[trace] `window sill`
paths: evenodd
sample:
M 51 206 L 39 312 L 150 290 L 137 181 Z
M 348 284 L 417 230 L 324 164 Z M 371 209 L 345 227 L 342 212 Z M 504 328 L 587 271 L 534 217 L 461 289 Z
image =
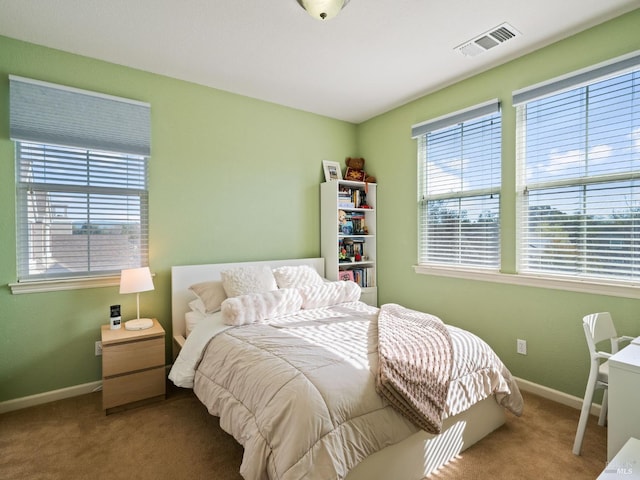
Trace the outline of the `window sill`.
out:
M 120 275 L 113 276 L 95 277 L 64 279 L 48 280 L 28 281 L 8 284 L 12 294 L 25 294 L 69 290 L 105 287 L 118 286 L 120 281 Z
M 419 274 L 492 282 L 523 286 L 570 291 L 593 294 L 630 298 L 640 298 L 640 285 L 627 284 L 610 282 L 610 283 L 559 278 L 526 274 L 508 274 L 499 272 L 474 269 L 453 268 L 429 266 L 421 266 L 413 265 L 414 271 Z

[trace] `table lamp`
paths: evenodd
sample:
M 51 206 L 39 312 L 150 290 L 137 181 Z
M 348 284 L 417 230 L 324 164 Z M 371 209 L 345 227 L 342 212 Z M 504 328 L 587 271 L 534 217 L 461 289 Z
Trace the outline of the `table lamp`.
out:
M 150 271 L 148 267 L 141 267 L 139 268 L 125 269 L 121 271 L 120 287 L 119 294 L 136 293 L 137 299 L 137 318 L 129 321 L 125 322 L 125 330 L 142 330 L 152 327 L 153 321 L 148 318 L 140 318 L 139 297 L 139 292 L 154 290 L 154 287 Z

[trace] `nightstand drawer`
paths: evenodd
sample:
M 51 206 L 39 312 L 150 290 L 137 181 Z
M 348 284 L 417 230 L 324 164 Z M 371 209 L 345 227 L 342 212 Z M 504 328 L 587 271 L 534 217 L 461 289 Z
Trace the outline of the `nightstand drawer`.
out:
M 165 344 L 164 337 L 155 338 L 116 344 L 103 346 L 103 378 L 150 368 L 164 366 Z
M 117 406 L 165 394 L 165 370 L 163 365 L 163 367 L 111 378 L 104 379 L 103 384 L 103 409 L 108 409 Z

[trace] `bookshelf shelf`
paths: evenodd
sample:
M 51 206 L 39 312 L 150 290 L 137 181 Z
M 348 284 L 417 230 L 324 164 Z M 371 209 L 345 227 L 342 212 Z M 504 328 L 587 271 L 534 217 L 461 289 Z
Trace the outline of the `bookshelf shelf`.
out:
M 343 277 L 351 277 L 362 286 L 362 301 L 371 305 L 377 306 L 376 259 L 376 202 L 377 184 L 340 180 L 321 183 L 321 254 L 325 259 L 325 276 L 331 280 L 337 280 Z

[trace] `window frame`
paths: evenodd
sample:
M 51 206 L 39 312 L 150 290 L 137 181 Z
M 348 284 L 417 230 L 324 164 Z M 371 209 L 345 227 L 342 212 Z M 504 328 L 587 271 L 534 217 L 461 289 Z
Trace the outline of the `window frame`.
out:
M 412 265 L 413 270 L 417 274 L 438 277 L 446 277 L 474 281 L 488 282 L 518 286 L 540 288 L 634 299 L 640 299 L 640 286 L 612 280 L 606 281 L 600 280 L 553 277 L 546 275 L 538 275 L 521 273 L 517 272 L 515 268 L 519 261 L 517 244 L 518 238 L 515 233 L 506 240 L 510 244 L 513 239 L 513 249 L 506 252 L 502 251 L 503 269 L 499 272 L 483 271 L 461 268 L 453 268 L 438 266 Z M 625 55 L 527 87 L 517 90 L 513 92 L 512 105 L 515 106 L 520 102 L 542 95 L 549 91 L 555 91 L 597 77 L 601 77 L 613 71 L 640 65 L 640 50 Z M 513 189 L 513 197 L 509 196 L 514 202 L 513 209 L 517 208 L 516 202 L 517 198 L 516 185 L 518 185 L 520 171 L 515 171 L 516 177 L 512 184 L 506 186 Z M 505 253 L 512 253 L 514 256 L 506 266 L 504 257 Z M 512 267 L 511 261 L 515 261 Z
M 502 139 L 502 122 L 500 102 L 495 99 L 412 126 L 412 137 L 418 142 L 417 155 L 418 196 L 417 201 L 418 221 L 418 267 L 427 268 L 464 270 L 499 271 L 501 263 L 501 222 L 500 215 Z M 488 121 L 487 125 L 482 125 L 482 133 L 497 134 L 493 142 L 482 143 L 482 148 L 497 146 L 497 152 L 491 152 L 493 163 L 496 167 L 497 181 L 490 185 L 483 185 L 470 188 L 460 188 L 456 191 L 448 192 L 429 192 L 427 175 L 429 170 L 428 143 L 428 135 L 435 135 L 460 128 L 460 132 L 452 135 L 460 141 L 456 144 L 463 149 L 471 144 L 465 143 L 465 134 L 469 132 L 468 127 Z M 492 263 L 483 265 L 478 254 L 470 254 L 465 255 L 460 252 L 455 260 L 451 256 L 451 261 L 428 260 L 427 255 L 444 258 L 452 255 L 451 251 L 438 250 L 429 252 L 429 203 L 438 201 L 463 203 L 469 200 L 483 204 L 483 197 L 490 197 L 494 205 L 490 206 L 491 213 L 498 217 L 491 223 L 497 228 L 497 235 L 491 237 L 490 245 L 484 248 L 488 250 L 495 249 Z M 470 233 L 477 227 L 477 221 L 469 227 L 463 227 L 465 222 L 459 221 L 459 231 Z M 479 163 L 473 163 L 466 168 L 461 167 L 461 175 L 472 173 Z M 474 243 L 468 239 L 457 243 L 463 248 L 472 249 Z M 465 210 L 460 204 L 457 211 L 459 216 Z M 486 155 L 484 149 L 481 154 Z M 461 157 L 459 161 L 465 160 Z
M 551 99 L 560 95 L 596 85 L 604 81 L 622 76 L 631 72 L 640 72 L 640 55 L 636 52 L 571 74 L 518 91 L 513 93 L 513 103 L 516 110 L 516 234 L 515 239 L 517 275 L 543 280 L 551 285 L 566 285 L 565 289 L 574 290 L 573 285 L 583 286 L 576 291 L 590 291 L 595 289 L 596 293 L 635 298 L 639 297 L 640 278 L 616 278 L 613 274 L 605 275 L 592 273 L 598 263 L 587 261 L 588 267 L 581 272 L 572 273 L 562 272 L 561 268 L 544 270 L 526 267 L 525 262 L 528 252 L 523 245 L 529 217 L 529 199 L 533 192 L 548 190 L 548 195 L 553 196 L 552 189 L 567 188 L 581 188 L 586 191 L 595 185 L 601 186 L 612 185 L 621 181 L 631 181 L 638 178 L 638 169 L 619 173 L 596 173 L 588 175 L 576 175 L 563 179 L 535 179 L 527 182 L 526 175 L 527 168 L 525 147 L 527 132 L 526 108 L 532 102 L 542 99 Z M 588 257 L 590 250 L 581 247 L 576 249 L 576 262 Z M 587 95 L 587 104 L 584 116 L 588 114 L 591 99 Z M 581 245 L 585 245 L 588 237 L 584 230 Z M 589 138 L 590 130 L 586 129 L 584 133 L 585 139 Z M 589 214 L 582 212 L 586 220 Z M 580 121 L 584 121 L 584 117 L 580 117 Z
M 120 269 L 149 265 L 149 190 L 148 177 L 151 146 L 151 107 L 149 103 L 9 74 L 10 109 L 9 124 L 10 139 L 16 143 L 15 159 L 16 171 L 15 183 L 16 215 L 16 282 L 8 284 L 13 294 L 101 287 L 119 285 Z M 117 261 L 110 264 L 110 250 L 103 258 L 103 263 L 96 267 L 94 258 L 88 262 L 87 268 L 75 274 L 67 272 L 61 275 L 31 277 L 22 275 L 25 263 L 20 263 L 21 249 L 29 248 L 29 220 L 35 221 L 37 214 L 29 214 L 27 193 L 24 189 L 21 199 L 19 144 L 45 145 L 59 149 L 84 150 L 87 155 L 87 166 L 94 157 L 104 168 L 99 181 L 83 184 L 79 176 L 75 180 L 81 182 L 75 184 L 70 180 L 73 160 L 64 165 L 70 178 L 46 179 L 46 175 L 34 180 L 34 186 L 44 187 L 43 192 L 60 192 L 67 195 L 77 212 L 92 212 L 89 201 L 95 195 L 107 201 L 92 211 L 104 221 L 119 224 L 140 225 L 142 230 L 135 237 L 134 247 L 120 246 L 118 250 L 121 254 L 131 247 L 135 252 L 134 259 L 127 262 Z M 127 160 L 118 166 L 109 161 L 124 158 L 138 162 L 136 176 Z M 82 221 L 82 215 L 70 216 L 69 227 L 73 233 L 73 220 Z M 130 235 L 129 228 L 116 232 L 120 237 Z M 119 184 L 124 179 L 135 179 L 138 183 Z M 100 229 L 99 234 L 113 234 L 115 231 Z M 133 210 L 126 202 L 134 198 Z M 68 251 L 74 253 L 73 246 L 65 245 Z M 89 235 L 97 233 L 88 228 Z M 88 215 L 86 222 L 93 223 Z M 111 239 L 103 239 L 108 245 Z M 45 242 L 51 240 L 44 235 Z M 135 249 L 139 242 L 142 247 Z
M 16 249 L 18 272 L 18 282 L 11 284 L 13 293 L 38 291 L 38 285 L 51 289 L 65 289 L 71 285 L 94 286 L 110 285 L 119 278 L 120 269 L 148 266 L 148 157 L 109 152 L 98 152 L 81 148 L 38 144 L 17 141 L 16 146 Z M 40 254 L 33 255 L 30 245 L 34 240 L 29 227 L 37 222 L 29 206 L 34 203 L 31 196 L 36 191 L 46 197 L 50 209 L 51 196 L 69 196 L 68 201 L 80 198 L 80 204 L 70 206 L 76 213 L 60 220 L 53 210 L 43 225 L 66 225 L 76 237 L 79 222 L 98 226 L 92 218 L 91 201 L 85 204 L 83 198 L 97 197 L 102 199 L 119 198 L 139 199 L 132 203 L 107 203 L 115 208 L 108 207 L 105 218 L 104 204 L 100 205 L 100 215 L 108 225 L 135 225 L 138 245 L 135 249 L 138 255 L 132 260 L 116 262 L 117 268 L 92 267 L 104 253 L 103 247 L 93 251 L 91 238 L 97 235 L 104 240 L 110 240 L 111 232 L 94 232 L 90 229 L 78 239 L 86 239 L 87 251 L 87 269 L 58 274 L 52 273 L 30 273 L 31 264 Z M 45 169 L 55 169 L 55 181 L 50 181 L 41 173 Z M 28 178 L 32 160 L 36 162 L 36 180 Z M 119 175 L 118 182 L 111 184 L 114 175 Z M 47 243 L 46 250 L 53 250 L 53 243 Z M 92 162 L 98 165 L 94 170 L 90 166 Z M 138 220 L 131 222 L 131 215 Z M 52 238 L 48 238 L 47 242 L 54 242 Z M 123 237 L 120 233 L 116 241 Z M 17 288 L 21 284 L 26 288 Z

